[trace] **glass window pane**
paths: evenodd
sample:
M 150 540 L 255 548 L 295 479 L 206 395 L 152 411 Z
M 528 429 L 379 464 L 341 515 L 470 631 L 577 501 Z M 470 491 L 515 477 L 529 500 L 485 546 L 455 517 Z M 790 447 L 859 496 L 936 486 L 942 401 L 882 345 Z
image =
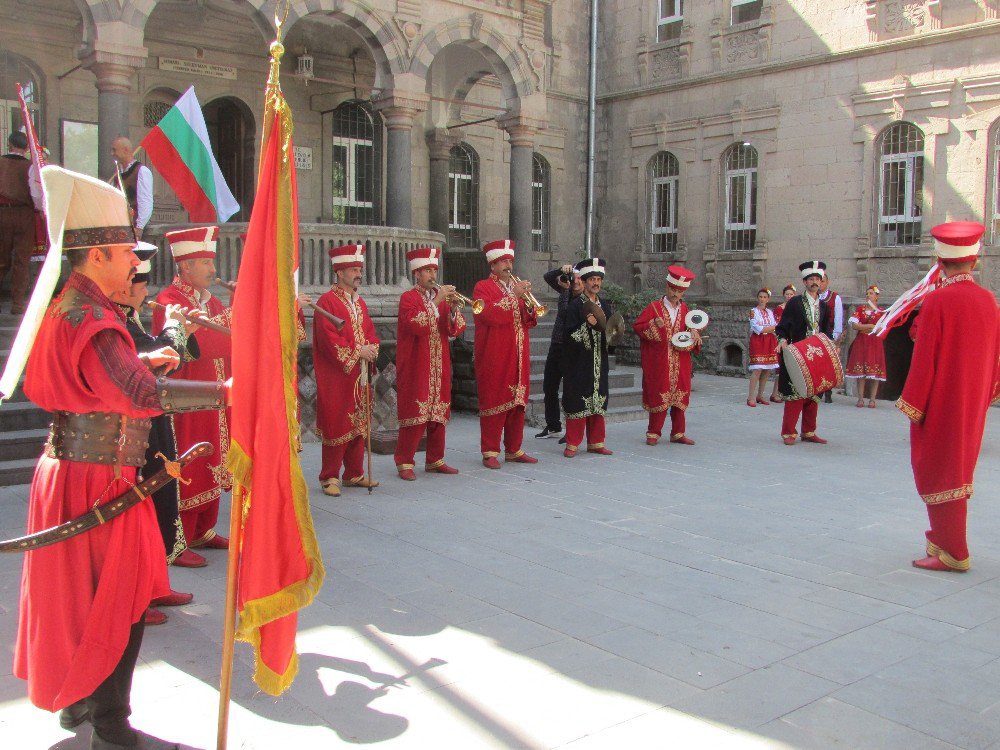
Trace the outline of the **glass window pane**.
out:
M 750 176 L 750 186 L 749 209 L 750 213 L 749 224 L 756 226 L 757 183 L 757 173 L 755 169 Z
M 746 179 L 746 175 L 733 175 L 730 179 L 730 195 L 728 219 L 730 224 L 741 224 L 745 222 L 745 201 Z
M 355 168 L 354 201 L 371 203 L 374 199 L 374 183 L 372 171 L 374 167 L 373 152 L 373 147 L 361 144 L 355 144 Z
M 332 187 L 332 193 L 335 198 L 340 198 L 344 199 L 348 198 L 347 189 L 348 150 L 346 146 L 338 145 L 333 145 L 333 160 L 331 181 Z

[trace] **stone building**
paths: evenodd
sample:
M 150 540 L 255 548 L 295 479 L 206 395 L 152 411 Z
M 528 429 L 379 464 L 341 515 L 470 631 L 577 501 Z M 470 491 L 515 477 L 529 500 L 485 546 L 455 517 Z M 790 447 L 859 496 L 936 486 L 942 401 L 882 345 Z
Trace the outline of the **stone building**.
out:
M 598 67 L 595 252 L 609 259 L 610 277 L 630 291 L 661 284 L 668 263 L 685 263 L 699 275 L 691 296 L 712 309 L 716 325 L 708 364 L 741 371 L 745 347 L 745 310 L 759 286 L 783 287 L 803 257 L 826 258 L 836 288 L 852 299 L 876 281 L 890 298 L 916 280 L 930 262 L 929 226 L 946 219 L 977 218 L 991 226 L 981 277 L 995 290 L 1000 288 L 1000 165 L 1000 0 L 600 0 Z M 329 277 L 322 251 L 334 241 L 364 239 L 372 255 L 367 282 L 389 302 L 406 278 L 401 252 L 418 242 L 446 244 L 445 276 L 467 292 L 486 269 L 477 248 L 488 239 L 512 235 L 520 247 L 518 272 L 539 281 L 544 268 L 578 258 L 585 245 L 589 0 L 296 0 L 285 22 L 284 88 L 295 117 L 306 285 L 324 286 Z M 274 0 L 0 0 L 0 136 L 19 124 L 12 82 L 27 82 L 41 136 L 59 162 L 106 176 L 110 170 L 109 141 L 124 132 L 137 142 L 190 84 L 196 87 L 222 169 L 244 209 L 233 220 L 245 221 L 252 204 L 268 40 L 274 35 Z M 154 222 L 161 227 L 184 221 L 184 212 L 157 176 Z M 240 223 L 224 228 L 229 269 L 238 261 Z

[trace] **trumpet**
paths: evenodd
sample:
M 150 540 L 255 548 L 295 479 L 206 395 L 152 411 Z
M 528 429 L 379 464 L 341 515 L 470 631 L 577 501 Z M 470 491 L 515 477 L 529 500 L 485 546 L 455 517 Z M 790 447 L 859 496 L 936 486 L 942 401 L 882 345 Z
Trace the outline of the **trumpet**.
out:
M 540 303 L 531 291 L 529 291 L 524 294 L 524 299 L 533 309 L 535 316 L 539 318 L 547 314 L 548 310 L 547 306 Z M 522 283 L 521 279 L 508 270 L 506 272 L 513 283 Z
M 451 303 L 457 303 L 461 307 L 470 306 L 474 314 L 480 314 L 484 307 L 484 301 L 480 299 L 473 300 L 457 291 L 448 296 L 447 300 Z M 442 287 L 435 282 L 431 282 L 434 289 L 439 289 Z

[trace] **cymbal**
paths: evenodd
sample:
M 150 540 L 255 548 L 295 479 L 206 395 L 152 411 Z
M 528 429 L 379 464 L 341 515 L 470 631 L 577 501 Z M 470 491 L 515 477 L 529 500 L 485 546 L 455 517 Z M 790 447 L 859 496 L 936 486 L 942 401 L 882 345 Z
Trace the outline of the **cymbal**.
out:
M 593 314 L 597 321 L 597 329 L 603 332 L 605 330 L 607 321 L 604 311 L 600 304 L 585 298 L 582 304 L 583 312 L 585 318 L 589 315 Z
M 625 333 L 625 322 L 623 316 L 618 312 L 614 312 L 608 320 L 605 331 L 608 347 L 617 347 L 621 342 Z

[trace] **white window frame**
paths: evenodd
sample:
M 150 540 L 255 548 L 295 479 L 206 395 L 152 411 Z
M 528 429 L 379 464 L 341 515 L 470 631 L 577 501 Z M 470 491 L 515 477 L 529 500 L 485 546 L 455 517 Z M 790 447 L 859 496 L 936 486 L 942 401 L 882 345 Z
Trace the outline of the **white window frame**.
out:
M 533 174 L 532 185 L 532 198 L 533 208 L 537 208 L 539 220 L 539 225 L 536 227 L 533 219 L 531 233 L 535 237 L 544 238 L 546 217 L 545 206 L 545 197 L 546 188 L 544 179 L 539 181 L 535 180 Z
M 2 146 L 5 151 L 7 144 L 7 140 L 12 131 L 14 119 L 14 113 L 19 111 L 20 106 L 18 100 L 0 100 L 0 138 L 2 138 Z
M 745 5 L 749 5 L 758 2 L 758 0 L 731 0 L 730 19 L 730 25 L 738 25 L 738 23 L 749 23 L 752 21 L 740 22 L 735 21 L 735 12 L 738 7 Z M 763 6 L 762 11 L 763 13 Z
M 347 155 L 345 182 L 347 197 L 333 196 L 333 205 L 366 208 L 374 208 L 374 202 L 358 200 L 356 194 L 356 174 L 358 158 L 357 148 L 362 147 L 374 150 L 375 145 L 373 140 L 367 139 L 350 138 L 338 136 L 331 139 L 332 148 L 339 146 L 346 147 Z
M 1000 244 L 1000 118 L 990 127 L 990 142 L 989 159 L 991 160 L 989 173 L 992 179 L 992 188 L 991 193 L 992 201 L 988 212 L 990 220 L 989 227 L 989 238 L 991 246 Z
M 461 224 L 455 223 L 458 216 L 459 194 L 459 180 L 467 180 L 469 185 L 468 189 L 471 197 L 473 173 L 457 173 L 449 171 L 449 182 L 452 192 L 450 203 L 449 218 L 449 229 L 468 231 L 472 230 L 472 224 Z
M 729 231 L 756 230 L 757 224 L 748 219 L 757 213 L 754 203 L 753 186 L 758 170 L 757 166 L 748 168 L 730 169 L 726 171 L 726 181 L 724 230 Z M 745 182 L 743 191 L 746 217 L 749 221 L 736 223 L 730 221 L 731 200 L 734 180 L 739 177 L 745 177 Z
M 657 9 L 657 20 L 656 39 L 660 42 L 661 28 L 669 26 L 676 23 L 682 23 L 684 19 L 684 0 L 675 0 L 675 12 L 668 16 L 662 15 L 663 11 L 663 0 L 656 0 Z
M 650 224 L 652 236 L 661 235 L 677 234 L 679 175 L 654 177 L 651 182 L 652 194 Z M 670 203 L 670 214 L 667 225 L 657 225 L 657 219 L 660 215 L 660 192 L 658 188 L 663 185 L 667 185 L 668 199 Z
M 922 220 L 922 214 L 913 214 L 916 173 L 915 164 L 917 159 L 923 159 L 924 155 L 922 151 L 891 154 L 887 154 L 880 157 L 879 179 L 879 225 L 886 224 L 911 223 Z M 904 213 L 891 215 L 885 213 L 886 208 L 884 204 L 885 196 L 885 184 L 886 166 L 891 163 L 904 163 L 905 184 L 904 189 Z

